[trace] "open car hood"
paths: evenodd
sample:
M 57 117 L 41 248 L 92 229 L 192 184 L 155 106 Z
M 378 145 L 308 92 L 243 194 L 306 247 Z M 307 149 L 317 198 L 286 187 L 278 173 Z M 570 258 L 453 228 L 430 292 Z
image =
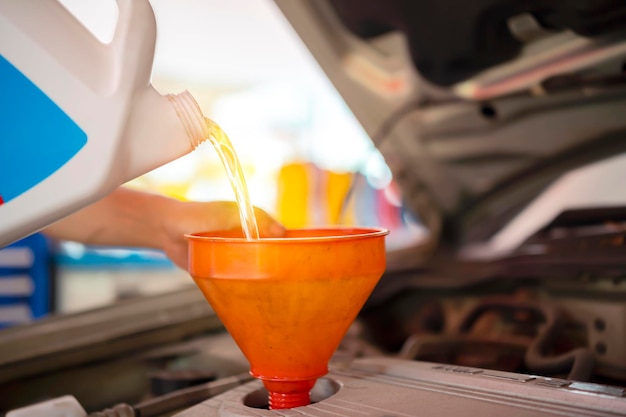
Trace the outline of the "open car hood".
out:
M 405 206 L 430 230 L 430 251 L 445 251 L 467 257 L 489 257 L 514 251 L 523 242 L 567 210 L 626 206 L 626 188 L 620 185 L 626 174 L 626 161 L 619 158 L 626 148 L 626 3 L 616 0 L 582 2 L 541 0 L 531 2 L 507 0 L 454 1 L 400 0 L 275 0 L 386 160 L 402 192 Z

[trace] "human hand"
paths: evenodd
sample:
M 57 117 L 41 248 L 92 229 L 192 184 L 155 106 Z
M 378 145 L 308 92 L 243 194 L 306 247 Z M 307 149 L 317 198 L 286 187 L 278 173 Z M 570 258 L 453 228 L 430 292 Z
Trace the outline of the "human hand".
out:
M 188 244 L 184 236 L 186 234 L 219 230 L 241 229 L 238 205 L 234 202 L 219 201 L 202 203 L 198 202 L 184 202 L 173 200 L 167 200 L 167 207 L 159 210 L 162 221 L 162 241 L 160 245 L 168 257 L 178 266 L 186 270 L 188 266 Z M 255 207 L 255 214 L 260 236 L 265 237 L 281 237 L 285 231 L 284 227 L 263 210 Z
M 184 202 L 160 195 L 120 187 L 99 201 L 48 227 L 43 231 L 49 236 L 56 239 L 77 241 L 85 244 L 136 247 L 160 249 L 179 267 L 187 270 L 187 242 L 184 237 L 185 234 L 220 230 L 241 229 L 238 207 L 235 202 Z M 286 231 L 281 225 L 262 209 L 254 208 L 260 235 L 264 237 L 279 237 Z

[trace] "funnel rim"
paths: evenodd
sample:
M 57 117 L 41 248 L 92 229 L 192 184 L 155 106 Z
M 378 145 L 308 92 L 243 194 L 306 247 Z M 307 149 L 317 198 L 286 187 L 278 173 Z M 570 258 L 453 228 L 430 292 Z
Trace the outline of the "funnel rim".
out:
M 343 240 L 350 240 L 370 238 L 386 236 L 391 232 L 388 229 L 380 227 L 317 227 L 315 228 L 308 228 L 288 229 L 288 231 L 319 233 L 325 233 L 318 236 L 301 236 L 279 237 L 261 237 L 257 239 L 249 239 L 244 236 L 239 237 L 225 236 L 214 236 L 223 233 L 232 233 L 232 230 L 221 230 L 209 231 L 185 234 L 184 238 L 190 241 L 201 241 L 243 243 L 255 243 L 257 244 L 265 242 L 275 244 L 295 242 L 319 242 Z M 335 234 L 328 234 L 328 232 L 338 232 Z

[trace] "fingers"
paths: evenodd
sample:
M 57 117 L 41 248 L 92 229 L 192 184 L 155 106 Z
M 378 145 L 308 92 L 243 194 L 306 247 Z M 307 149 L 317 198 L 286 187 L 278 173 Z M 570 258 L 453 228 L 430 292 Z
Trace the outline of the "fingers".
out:
M 281 224 L 275 219 L 263 210 L 255 206 L 255 215 L 259 232 L 260 237 L 282 237 L 285 233 L 285 227 Z
M 237 203 L 230 201 L 214 201 L 201 203 L 197 202 L 179 202 L 176 213 L 170 213 L 162 219 L 167 225 L 169 239 L 182 238 L 183 234 L 226 230 L 241 230 L 241 222 Z M 285 229 L 282 224 L 261 208 L 254 207 L 260 237 L 282 237 L 285 233 Z

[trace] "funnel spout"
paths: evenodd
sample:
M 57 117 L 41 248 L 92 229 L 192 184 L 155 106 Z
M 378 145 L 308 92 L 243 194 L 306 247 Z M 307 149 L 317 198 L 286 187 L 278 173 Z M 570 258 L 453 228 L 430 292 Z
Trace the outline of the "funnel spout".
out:
M 268 398 L 269 408 L 273 410 L 284 409 L 288 409 L 303 406 L 310 404 L 310 393 L 315 383 L 315 379 L 310 380 L 294 381 L 272 381 L 264 380 L 263 383 L 268 392 Z

